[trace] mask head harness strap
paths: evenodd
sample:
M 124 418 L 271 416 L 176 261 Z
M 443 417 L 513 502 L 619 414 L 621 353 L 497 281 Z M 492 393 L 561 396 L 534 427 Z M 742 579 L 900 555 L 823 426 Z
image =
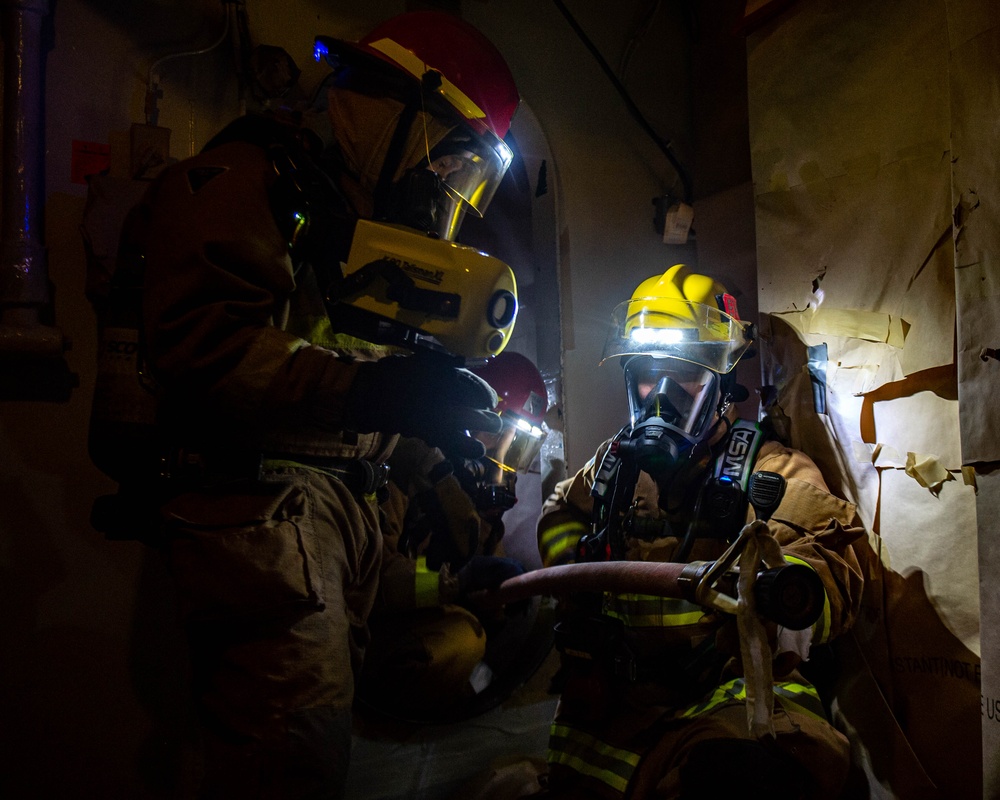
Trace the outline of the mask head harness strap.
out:
M 432 69 L 423 74 L 419 89 L 414 92 L 409 92 L 398 120 L 387 150 L 374 192 L 374 219 L 387 219 L 391 210 L 391 192 L 394 179 L 402 161 L 403 152 L 418 111 L 425 110 L 424 98 L 438 91 L 442 81 L 441 75 Z

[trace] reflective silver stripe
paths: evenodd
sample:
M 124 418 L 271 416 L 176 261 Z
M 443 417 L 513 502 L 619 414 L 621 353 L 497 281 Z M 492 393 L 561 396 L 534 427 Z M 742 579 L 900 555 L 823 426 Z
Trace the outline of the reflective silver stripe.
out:
M 641 759 L 640 755 L 634 752 L 613 747 L 590 734 L 565 724 L 553 723 L 550 730 L 548 760 L 549 764 L 558 764 L 604 783 L 615 791 L 624 793 L 633 774 Z
M 825 711 L 816 689 L 812 685 L 788 681 L 775 684 L 773 690 L 775 697 L 786 711 L 803 713 L 815 719 L 826 721 Z M 682 718 L 694 718 L 733 701 L 744 702 L 746 697 L 746 688 L 743 678 L 737 678 L 716 688 L 710 696 L 686 709 L 678 715 Z
M 544 566 L 550 566 L 558 562 L 575 561 L 575 549 L 582 536 L 588 532 L 588 526 L 582 523 L 574 521 L 554 526 L 541 534 L 539 547 Z M 569 560 L 562 557 L 570 550 Z
M 606 615 L 621 619 L 627 627 L 636 628 L 665 627 L 678 627 L 698 624 L 705 615 L 705 611 L 699 606 L 683 599 L 669 598 L 640 594 L 617 594 L 605 593 L 603 611 Z
M 832 614 L 830 608 L 829 597 L 824 588 L 824 601 L 822 613 L 812 627 L 812 642 L 816 644 L 821 644 L 827 642 L 829 638 L 832 622 Z M 815 571 L 811 564 L 795 556 L 785 555 L 784 557 L 786 562 L 800 564 L 806 566 Z

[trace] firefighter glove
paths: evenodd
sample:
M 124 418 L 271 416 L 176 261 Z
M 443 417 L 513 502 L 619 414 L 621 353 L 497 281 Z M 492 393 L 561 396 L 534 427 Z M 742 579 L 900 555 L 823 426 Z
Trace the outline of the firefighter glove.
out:
M 518 560 L 495 556 L 474 556 L 458 573 L 458 598 L 460 603 L 476 592 L 481 591 L 495 590 L 505 581 L 523 574 L 526 570 Z M 509 617 L 525 614 L 531 600 L 523 599 L 506 605 L 503 612 Z
M 418 355 L 394 355 L 372 362 L 362 363 L 347 395 L 345 423 L 362 434 L 377 431 L 416 437 L 447 452 L 477 459 L 485 453 L 485 447 L 468 432 L 473 431 L 495 433 L 501 430 L 501 417 L 492 411 L 498 400 L 496 392 L 482 378 L 441 358 Z

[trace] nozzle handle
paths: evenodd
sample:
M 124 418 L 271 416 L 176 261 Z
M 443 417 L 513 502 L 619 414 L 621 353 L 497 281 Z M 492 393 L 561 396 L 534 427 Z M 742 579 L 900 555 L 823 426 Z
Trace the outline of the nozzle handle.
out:
M 802 564 L 790 563 L 758 572 L 754 586 L 754 595 L 758 613 L 784 627 L 794 630 L 802 630 L 814 624 L 822 613 L 826 597 L 822 581 L 814 570 Z

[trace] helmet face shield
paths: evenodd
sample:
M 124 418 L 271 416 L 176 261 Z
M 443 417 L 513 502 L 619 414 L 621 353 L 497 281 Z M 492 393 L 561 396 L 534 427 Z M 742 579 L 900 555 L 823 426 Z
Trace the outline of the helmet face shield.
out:
M 506 472 L 528 472 L 536 458 L 547 435 L 544 425 L 545 414 L 548 407 L 547 389 L 541 374 L 531 360 L 517 352 L 506 350 L 481 366 L 473 367 L 472 371 L 491 385 L 498 395 L 497 412 L 501 418 L 503 427 L 500 433 L 486 438 L 480 437 L 487 447 L 487 458 Z
M 437 200 L 435 232 L 442 239 L 452 241 L 456 239 L 466 211 L 470 209 L 481 218 L 496 192 L 511 162 L 513 155 L 509 147 L 501 140 L 487 141 L 488 134 L 479 136 L 457 128 L 428 154 L 426 168 L 440 179 L 441 191 Z
M 488 434 L 478 433 L 477 437 L 487 447 L 486 458 L 501 469 L 501 473 L 527 472 L 538 455 L 542 444 L 548 433 L 531 422 L 508 411 L 501 414 L 502 428 L 498 434 Z
M 438 173 L 444 190 L 436 208 L 433 228 L 426 229 L 447 240 L 454 240 L 467 208 L 482 217 L 513 157 L 510 148 L 503 142 L 520 99 L 510 70 L 499 51 L 482 33 L 453 14 L 436 11 L 410 11 L 385 21 L 356 43 L 322 36 L 315 37 L 314 53 L 317 60 L 324 58 L 337 70 L 338 80 L 357 91 L 383 93 L 427 114 L 453 130 L 445 142 L 437 143 L 427 136 L 427 161 L 420 165 Z M 414 164 L 389 164 L 393 168 L 409 168 Z
M 752 343 L 748 335 L 749 325 L 712 306 L 683 300 L 664 299 L 660 297 L 639 297 L 619 304 L 613 312 L 612 321 L 613 325 L 606 342 L 601 363 L 611 357 L 643 354 L 663 358 L 679 359 L 721 374 L 729 373 Z
M 395 180 L 390 220 L 435 234 L 447 241 L 455 241 L 465 213 L 469 210 L 482 218 L 513 159 L 513 152 L 507 144 L 488 130 L 476 132 L 445 102 L 434 93 L 424 94 L 420 101 L 422 110 L 409 123 L 422 145 L 422 152 L 410 162 L 387 162 L 383 169 L 407 167 L 406 172 Z M 403 104 L 412 102 L 416 87 L 382 64 L 376 62 L 373 70 L 340 69 L 337 85 L 350 91 Z M 419 177 L 420 172 L 435 176 L 434 184 Z
M 458 127 L 432 150 L 429 156 L 429 169 L 437 173 L 449 194 L 470 207 L 481 217 L 485 212 L 513 158 L 512 151 L 503 141 L 488 133 L 478 135 Z
M 662 420 L 666 427 L 680 434 L 691 443 L 699 441 L 712 426 L 721 394 L 719 375 L 711 370 L 684 360 L 641 355 L 628 358 L 623 365 L 632 426 L 636 427 L 654 418 Z

